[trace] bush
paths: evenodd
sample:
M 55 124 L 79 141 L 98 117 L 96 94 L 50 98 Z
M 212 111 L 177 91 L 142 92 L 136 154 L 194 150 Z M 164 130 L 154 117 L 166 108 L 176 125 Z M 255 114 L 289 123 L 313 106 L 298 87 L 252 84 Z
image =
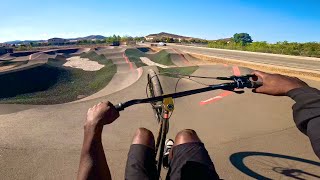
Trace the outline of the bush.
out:
M 320 59 L 320 43 L 314 42 L 303 43 L 291 42 L 283 41 L 285 42 L 269 43 L 265 42 L 265 41 L 249 43 L 247 44 L 237 43 L 233 41 L 228 42 L 224 41 L 211 41 L 207 44 L 209 48 L 216 48 L 227 49 L 240 50 L 257 52 L 270 53 L 278 54 L 293 55 L 300 56 L 319 57 Z

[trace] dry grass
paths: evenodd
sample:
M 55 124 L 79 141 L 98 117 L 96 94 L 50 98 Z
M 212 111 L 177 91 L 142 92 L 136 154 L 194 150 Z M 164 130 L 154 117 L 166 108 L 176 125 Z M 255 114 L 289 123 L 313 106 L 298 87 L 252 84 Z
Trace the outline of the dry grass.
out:
M 104 66 L 104 65 L 97 63 L 99 62 L 89 60 L 88 58 L 82 58 L 79 56 L 72 56 L 74 57 L 67 58 L 67 62 L 63 64 L 63 66 L 76 68 L 81 69 L 85 71 L 97 71 L 103 68 Z
M 0 71 L 4 71 L 12 68 L 16 66 L 17 65 L 9 65 L 7 66 L 0 66 Z

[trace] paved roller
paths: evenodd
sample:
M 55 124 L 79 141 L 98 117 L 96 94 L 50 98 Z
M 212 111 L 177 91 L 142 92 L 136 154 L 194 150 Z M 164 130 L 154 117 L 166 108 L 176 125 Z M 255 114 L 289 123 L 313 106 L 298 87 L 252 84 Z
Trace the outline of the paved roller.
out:
M 223 91 L 214 91 L 191 96 L 175 100 L 175 110 L 170 120 L 170 129 L 168 137 L 173 138 L 181 129 L 190 128 L 196 130 L 200 138 L 204 142 L 221 178 L 228 179 L 248 179 L 247 175 L 243 174 L 230 163 L 229 158 L 235 153 L 245 151 L 255 151 L 282 154 L 318 161 L 312 150 L 307 138 L 296 129 L 292 119 L 291 110 L 292 100 L 285 97 L 275 97 L 255 94 L 248 91 L 243 94 L 227 93 Z M 0 127 L 0 173 L 3 179 L 74 179 L 77 172 L 83 135 L 83 123 L 88 108 L 101 101 L 109 101 L 117 103 L 133 99 L 146 97 L 145 93 L 147 69 L 156 67 L 143 67 L 142 76 L 128 87 L 110 94 L 98 96 L 89 100 L 76 103 L 36 107 L 22 111 L 0 115 L 1 122 Z M 121 117 L 114 123 L 104 128 L 103 135 L 103 142 L 109 165 L 113 179 L 123 179 L 127 155 L 134 131 L 140 127 L 146 127 L 156 134 L 158 127 L 149 103 L 130 107 L 121 113 Z M 200 67 L 193 75 L 210 76 L 225 76 L 237 74 L 248 74 L 251 70 L 239 67 L 220 65 L 209 65 Z M 249 166 L 255 166 L 256 171 L 268 172 L 274 166 L 280 166 L 287 167 L 287 161 L 278 159 L 270 164 L 271 157 L 257 160 L 253 157 L 245 163 Z M 161 77 L 160 79 L 165 93 L 174 92 L 177 78 Z M 179 84 L 178 91 L 196 88 L 204 85 L 183 79 Z M 320 82 L 308 81 L 310 85 L 320 88 Z M 199 80 L 203 83 L 219 83 L 219 81 L 211 80 Z M 123 80 L 124 85 L 128 76 L 119 77 L 118 81 Z M 278 179 L 273 175 L 271 179 Z M 262 161 L 261 165 L 256 161 Z M 263 163 L 268 165 L 262 167 Z

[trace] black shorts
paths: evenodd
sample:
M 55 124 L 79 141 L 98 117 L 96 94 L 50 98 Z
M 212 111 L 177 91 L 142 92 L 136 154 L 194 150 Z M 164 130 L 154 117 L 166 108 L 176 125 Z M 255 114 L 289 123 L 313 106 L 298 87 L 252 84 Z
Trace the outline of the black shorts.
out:
M 189 143 L 183 144 L 176 146 L 172 149 L 173 153 L 173 157 L 170 161 L 170 167 L 167 174 L 167 179 L 175 180 L 182 179 L 219 179 L 219 177 L 208 153 L 204 146 L 204 144 L 200 142 Z M 128 155 L 128 158 L 125 173 L 125 180 L 135 180 L 156 179 L 157 172 L 156 168 L 155 159 L 155 152 L 152 148 L 139 144 L 131 145 Z

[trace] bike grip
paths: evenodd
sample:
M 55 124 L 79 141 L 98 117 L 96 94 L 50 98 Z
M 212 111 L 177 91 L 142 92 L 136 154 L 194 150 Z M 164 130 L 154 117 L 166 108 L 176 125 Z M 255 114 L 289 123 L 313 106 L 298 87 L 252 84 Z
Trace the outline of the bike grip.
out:
M 122 104 L 122 103 L 118 103 L 120 104 L 117 104 L 114 106 L 117 111 L 119 112 L 125 109 L 123 107 Z
M 252 88 L 255 88 L 253 89 L 261 87 L 263 84 L 263 82 L 261 81 L 252 81 Z

